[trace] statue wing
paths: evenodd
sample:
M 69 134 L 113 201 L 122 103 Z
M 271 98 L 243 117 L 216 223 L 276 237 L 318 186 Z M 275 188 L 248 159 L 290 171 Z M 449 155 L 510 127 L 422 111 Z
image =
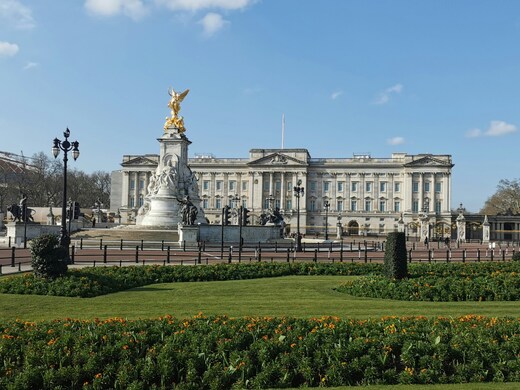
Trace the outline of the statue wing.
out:
M 183 101 L 183 100 L 189 92 L 189 89 L 186 90 L 180 94 L 178 100 L 179 102 Z

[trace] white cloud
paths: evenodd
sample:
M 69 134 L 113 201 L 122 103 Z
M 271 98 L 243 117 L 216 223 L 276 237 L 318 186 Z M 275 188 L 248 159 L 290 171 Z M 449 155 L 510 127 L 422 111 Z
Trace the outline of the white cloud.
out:
M 4 42 L 0 41 L 0 57 L 4 56 L 5 57 L 9 57 L 13 56 L 17 54 L 19 50 L 19 48 L 17 44 L 13 44 L 8 42 Z
M 27 64 L 22 68 L 25 70 L 26 70 L 40 66 L 39 65 L 39 64 L 35 62 L 27 62 Z
M 394 137 L 387 140 L 387 143 L 390 145 L 399 145 L 404 144 L 405 140 L 403 137 L 397 136 L 398 137 Z
M 402 84 L 397 84 L 393 86 L 386 89 L 378 95 L 379 96 L 375 99 L 374 104 L 379 104 L 379 105 L 388 103 L 390 99 L 391 95 L 400 94 L 404 88 Z
M 207 13 L 199 22 L 203 27 L 204 35 L 208 37 L 213 35 L 226 26 L 229 22 L 223 19 L 222 15 L 215 13 Z
M 476 128 L 472 129 L 470 129 L 470 130 L 466 132 L 466 137 L 469 138 L 474 138 L 478 137 L 482 135 L 482 131 L 480 129 Z
M 336 91 L 331 94 L 331 99 L 334 100 L 341 96 L 343 93 L 343 91 Z
M 516 132 L 518 129 L 515 125 L 506 123 L 507 122 L 501 121 L 492 121 L 489 128 L 488 129 L 485 133 L 486 135 L 491 136 L 500 136 Z
M 502 136 L 513 133 L 518 131 L 517 125 L 510 124 L 503 121 L 496 120 L 490 122 L 490 125 L 486 131 L 483 131 L 477 128 L 471 129 L 466 133 L 466 137 L 470 138 L 474 138 L 482 136 L 486 136 L 493 137 Z
M 28 7 L 24 5 L 18 0 L 0 0 L 0 21 L 2 20 L 8 24 L 13 26 L 19 29 L 30 29 L 35 27 L 35 22 L 32 16 L 32 10 Z
M 122 14 L 128 16 L 133 19 L 136 20 L 140 19 L 148 13 L 148 10 L 142 0 L 85 0 L 85 8 L 92 14 L 107 17 Z
M 242 9 L 256 2 L 258 0 L 156 0 L 157 4 L 165 6 L 170 9 L 176 11 L 193 11 L 191 12 L 207 9 L 214 9 L 235 10 Z

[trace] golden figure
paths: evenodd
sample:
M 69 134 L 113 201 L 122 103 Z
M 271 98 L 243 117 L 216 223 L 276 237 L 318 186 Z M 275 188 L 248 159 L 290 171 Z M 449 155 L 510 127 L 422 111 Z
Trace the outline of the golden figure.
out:
M 181 93 L 176 92 L 173 88 L 169 88 L 168 92 L 171 97 L 168 106 L 171 110 L 171 117 L 167 117 L 164 127 L 165 131 L 170 127 L 177 128 L 180 134 L 185 132 L 183 117 L 178 114 L 181 108 L 180 104 L 184 99 L 189 92 L 189 89 L 188 89 Z

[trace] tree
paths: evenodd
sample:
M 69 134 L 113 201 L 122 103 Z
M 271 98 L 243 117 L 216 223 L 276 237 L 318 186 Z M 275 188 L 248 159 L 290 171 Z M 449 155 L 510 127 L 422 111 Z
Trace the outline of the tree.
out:
M 482 214 L 490 215 L 503 214 L 520 214 L 520 179 L 506 180 L 508 179 L 502 179 L 497 186 L 497 192 L 488 198 L 480 212 Z
M 20 156 L 9 153 L 4 153 L 5 157 L 0 156 L 0 210 L 4 210 L 11 204 L 18 203 L 22 193 L 27 194 L 29 205 L 37 207 L 61 206 L 63 199 L 63 163 L 61 159 L 55 159 L 43 152 L 39 152 L 30 157 Z M 68 186 L 68 196 L 70 200 L 78 202 L 83 207 L 91 207 L 99 200 L 105 207 L 109 207 L 110 197 L 110 174 L 102 171 L 96 171 L 90 174 L 76 169 L 69 169 L 67 174 Z
M 402 279 L 407 277 L 408 268 L 407 267 L 407 259 L 406 238 L 404 232 L 390 232 L 387 236 L 387 238 L 384 259 L 384 272 L 387 277 L 393 279 Z

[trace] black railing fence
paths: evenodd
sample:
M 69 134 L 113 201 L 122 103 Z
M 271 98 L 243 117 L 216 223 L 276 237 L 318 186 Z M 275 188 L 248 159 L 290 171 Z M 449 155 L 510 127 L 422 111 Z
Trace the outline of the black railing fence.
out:
M 89 240 L 81 239 L 71 241 L 71 260 L 74 265 L 87 266 L 114 265 L 118 266 L 159 264 L 164 265 L 188 265 L 245 262 L 292 262 L 297 261 L 320 262 L 382 262 L 384 258 L 385 241 L 352 241 L 302 242 L 302 252 L 296 252 L 294 242 L 252 243 L 229 242 L 219 243 L 209 243 L 203 242 L 195 243 L 163 241 L 107 240 Z M 495 248 L 477 243 L 466 243 L 451 245 L 434 241 L 426 245 L 418 242 L 408 243 L 408 262 L 468 262 L 491 261 L 510 261 L 513 254 L 520 249 L 510 243 L 495 243 Z M 11 247 L 9 248 L 0 248 L 0 274 L 17 272 L 30 271 L 31 257 L 28 249 Z

